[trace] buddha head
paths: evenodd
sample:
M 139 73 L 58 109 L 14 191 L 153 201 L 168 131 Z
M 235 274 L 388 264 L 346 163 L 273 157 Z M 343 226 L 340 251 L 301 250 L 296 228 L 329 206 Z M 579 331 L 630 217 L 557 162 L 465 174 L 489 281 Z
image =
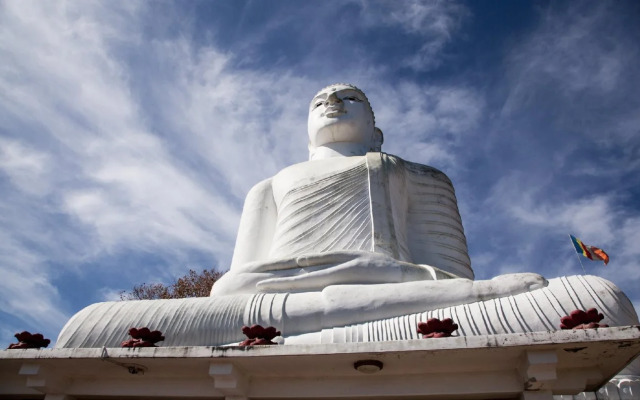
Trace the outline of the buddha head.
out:
M 351 154 L 363 155 L 368 151 L 380 151 L 383 140 L 382 131 L 375 127 L 375 119 L 373 111 L 365 94 L 354 85 L 338 83 L 325 87 L 316 94 L 310 104 L 308 122 L 309 146 L 311 160 L 316 149 L 323 146 L 349 146 Z

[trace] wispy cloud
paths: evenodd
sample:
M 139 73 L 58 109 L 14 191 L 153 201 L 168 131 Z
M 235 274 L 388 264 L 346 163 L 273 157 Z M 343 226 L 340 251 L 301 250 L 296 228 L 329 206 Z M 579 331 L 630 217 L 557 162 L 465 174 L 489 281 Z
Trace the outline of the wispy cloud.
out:
M 640 79 L 636 66 L 640 51 L 626 28 L 632 13 L 625 15 L 624 5 L 599 4 L 593 7 L 584 8 L 576 4 L 552 6 L 540 12 L 541 22 L 530 36 L 511 50 L 508 61 L 509 71 L 507 77 L 511 83 L 510 93 L 504 105 L 503 112 L 513 114 L 536 105 L 543 106 L 537 111 L 552 119 L 563 129 L 572 132 L 576 131 L 604 146 L 613 140 L 630 141 L 638 132 L 638 110 L 640 102 L 635 94 L 640 87 Z
M 6 175 L 13 185 L 22 191 L 32 195 L 43 195 L 50 191 L 50 178 L 49 173 L 51 160 L 48 154 L 42 151 L 32 148 L 29 144 L 14 140 L 0 138 L 0 168 Z
M 177 263 L 183 252 L 201 251 L 221 260 L 229 259 L 228 248 L 232 245 L 240 206 L 238 199 L 202 185 L 207 173 L 185 165 L 171 154 L 172 140 L 151 131 L 129 78 L 129 67 L 116 53 L 115 46 L 134 45 L 141 33 L 135 29 L 140 13 L 137 7 L 109 8 L 103 3 L 43 3 L 3 3 L 0 39 L 3 59 L 13 61 L 0 67 L 1 116 L 5 130 L 0 161 L 5 191 L 18 190 L 0 201 L 3 211 L 3 261 L 0 265 L 3 277 L 3 311 L 26 319 L 43 321 L 48 326 L 60 327 L 65 317 L 58 290 L 50 281 L 64 271 L 46 268 L 51 260 L 63 268 L 73 270 L 82 262 L 87 267 L 102 254 L 119 254 L 125 250 L 155 252 L 167 258 L 167 264 Z M 219 184 L 227 185 L 224 177 Z
M 552 180 L 548 183 L 536 182 L 518 173 L 511 173 L 498 181 L 492 188 L 492 194 L 485 200 L 485 205 L 498 210 L 520 224 L 546 231 L 550 229 L 571 232 L 606 242 L 613 239 L 612 224 L 617 215 L 613 205 L 616 201 L 615 194 L 611 195 L 600 194 L 588 197 L 557 199 L 549 194 L 556 182 Z
M 414 54 L 406 57 L 403 61 L 404 65 L 418 71 L 426 71 L 442 65 L 445 46 L 452 41 L 455 34 L 462 25 L 471 15 L 470 11 L 463 5 L 456 1 L 429 1 L 411 0 L 402 2 L 386 1 L 380 1 L 372 4 L 364 3 L 364 17 L 369 24 L 387 26 L 397 28 L 412 36 L 419 38 L 420 45 L 416 48 Z
M 401 154 L 408 159 L 434 164 L 449 171 L 460 168 L 457 162 L 458 149 L 466 143 L 474 140 L 482 121 L 485 102 L 482 94 L 466 86 L 401 84 L 397 86 L 370 82 L 371 89 L 369 96 L 376 112 L 376 123 L 384 131 L 386 143 L 382 146 L 385 151 L 395 154 Z

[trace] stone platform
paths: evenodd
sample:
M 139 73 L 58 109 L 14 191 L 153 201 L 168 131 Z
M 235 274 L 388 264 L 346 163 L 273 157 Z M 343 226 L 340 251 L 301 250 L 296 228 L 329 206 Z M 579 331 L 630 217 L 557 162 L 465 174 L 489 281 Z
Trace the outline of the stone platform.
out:
M 640 353 L 640 326 L 628 326 L 587 330 L 573 330 L 363 343 L 237 347 L 167 347 L 128 349 L 118 348 L 84 348 L 0 351 L 0 398 L 44 398 L 49 399 L 121 398 L 142 399 L 160 398 L 217 399 L 326 399 L 349 398 L 384 399 L 552 399 L 554 395 L 570 395 L 585 391 L 595 391 L 607 382 Z M 356 371 L 355 362 L 375 360 L 367 366 L 373 373 Z

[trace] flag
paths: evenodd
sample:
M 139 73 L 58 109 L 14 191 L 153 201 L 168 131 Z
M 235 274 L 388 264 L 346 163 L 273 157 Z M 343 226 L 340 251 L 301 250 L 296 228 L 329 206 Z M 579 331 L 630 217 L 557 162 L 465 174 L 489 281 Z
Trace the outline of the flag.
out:
M 581 240 L 577 238 L 572 235 L 569 235 L 572 241 L 577 253 L 583 255 L 583 256 L 592 260 L 598 260 L 603 261 L 606 266 L 609 261 L 609 257 L 607 253 L 598 247 L 585 245 Z

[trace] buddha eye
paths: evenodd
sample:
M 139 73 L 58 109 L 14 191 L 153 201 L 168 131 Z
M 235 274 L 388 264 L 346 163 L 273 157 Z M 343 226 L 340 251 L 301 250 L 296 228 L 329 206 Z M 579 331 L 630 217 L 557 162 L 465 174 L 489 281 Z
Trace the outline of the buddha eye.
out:
M 318 107 L 324 103 L 323 101 L 318 101 L 320 102 L 316 102 L 313 107 L 313 109 L 317 108 Z
M 347 96 L 349 97 L 345 97 L 345 101 L 346 100 L 352 101 L 359 102 L 363 101 L 358 98 L 354 96 Z

